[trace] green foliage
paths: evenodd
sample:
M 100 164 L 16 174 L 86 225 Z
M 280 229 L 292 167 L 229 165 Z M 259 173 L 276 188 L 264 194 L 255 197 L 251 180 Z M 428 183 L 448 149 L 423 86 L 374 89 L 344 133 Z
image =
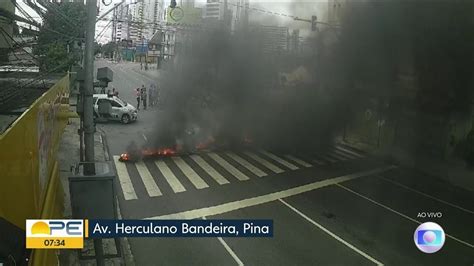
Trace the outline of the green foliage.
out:
M 94 55 L 96 55 L 100 53 L 101 51 L 101 44 L 100 44 L 96 42 L 94 42 Z
M 40 71 L 51 71 L 58 72 L 67 71 L 74 63 L 79 61 L 82 53 L 80 49 L 81 43 L 84 37 L 86 14 L 85 6 L 81 3 L 76 3 L 65 2 L 58 4 L 46 14 L 43 26 L 40 30 L 37 45 L 33 51 L 39 57 Z
M 104 44 L 101 48 L 101 53 L 106 57 L 111 57 L 113 56 L 113 52 L 116 51 L 117 47 L 117 44 L 114 42 L 110 42 L 106 44 Z

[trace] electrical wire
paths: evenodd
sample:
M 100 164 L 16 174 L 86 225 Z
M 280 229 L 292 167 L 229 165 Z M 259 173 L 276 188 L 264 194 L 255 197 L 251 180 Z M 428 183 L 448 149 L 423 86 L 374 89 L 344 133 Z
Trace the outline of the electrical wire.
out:
M 38 0 L 41 4 L 47 8 L 47 10 L 58 15 L 60 20 L 61 20 L 67 24 L 69 25 L 69 26 L 72 30 L 74 32 L 78 31 L 77 22 L 74 22 L 72 21 L 64 14 L 63 13 L 56 4 L 52 3 L 44 2 L 44 0 Z M 47 18 L 44 19 L 47 21 Z M 49 6 L 49 10 L 48 8 Z
M 22 45 L 17 42 L 7 31 L 2 28 L 0 28 L 1 32 L 7 35 L 15 44 L 23 50 L 29 55 L 33 58 L 37 60 L 39 60 L 36 56 L 27 51 L 23 46 L 22 48 Z
M 55 73 L 55 71 L 69 64 L 69 62 L 64 62 L 66 63 L 61 64 L 49 71 L 30 79 L 32 81 L 26 82 L 17 86 L 16 89 L 21 90 L 37 81 L 42 80 L 44 80 L 44 77 L 50 74 Z
M 16 54 L 15 55 L 15 50 L 14 48 L 10 46 L 10 51 L 12 51 L 15 58 L 20 61 L 20 60 Z M 0 32 L 2 34 L 3 38 L 4 39 L 6 43 L 8 43 L 8 39 L 7 38 L 3 32 Z
M 2 28 L 0 28 L 1 32 L 0 32 L 7 43 L 9 43 L 7 36 L 18 46 L 34 59 L 38 60 L 39 59 L 27 51 L 24 47 L 22 47 L 15 41 L 11 35 Z M 17 60 L 21 61 L 21 60 L 17 55 L 15 52 L 15 48 L 12 46 L 11 45 L 10 49 L 12 52 L 12 53 Z M 32 59 L 28 59 L 26 60 L 36 65 L 38 64 L 38 63 L 32 60 Z
M 30 21 L 33 25 L 35 24 L 39 24 L 31 17 L 31 15 L 26 12 L 17 2 L 18 1 L 12 0 L 10 0 L 20 12 L 20 13 L 24 15 L 26 19 Z
M 96 42 L 98 42 L 99 39 L 102 38 L 103 34 L 104 34 L 106 29 L 110 27 L 112 22 L 114 21 L 112 20 L 111 19 L 108 23 L 97 36 L 98 37 L 95 37 Z
M 110 6 L 111 5 L 113 1 L 111 0 L 110 1 L 107 5 L 105 2 L 105 0 L 102 0 L 102 4 L 105 6 Z

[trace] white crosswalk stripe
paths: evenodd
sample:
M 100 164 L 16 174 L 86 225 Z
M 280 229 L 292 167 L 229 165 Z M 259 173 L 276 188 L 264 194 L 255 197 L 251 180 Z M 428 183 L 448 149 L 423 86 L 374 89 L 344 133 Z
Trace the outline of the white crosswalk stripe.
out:
M 226 179 L 210 165 L 200 156 L 198 155 L 190 155 L 191 159 L 194 161 L 208 174 L 219 184 L 221 185 L 230 183 L 229 182 L 227 179 Z
M 188 191 L 180 180 L 176 176 L 185 177 L 198 189 L 208 188 L 211 185 L 217 186 L 214 182 L 208 184 L 199 173 L 206 173 L 206 178 L 212 177 L 218 185 L 223 185 L 232 183 L 233 177 L 240 181 L 250 180 L 250 176 L 244 173 L 248 171 L 258 177 L 266 176 L 272 173 L 278 174 L 287 171 L 277 164 L 281 164 L 291 170 L 296 170 L 302 167 L 312 167 L 313 165 L 325 165 L 332 163 L 365 157 L 365 156 L 341 146 L 335 146 L 331 151 L 326 153 L 314 154 L 310 161 L 302 159 L 290 154 L 282 155 L 278 155 L 269 151 L 261 150 L 257 153 L 253 151 L 244 151 L 245 156 L 229 151 L 223 152 L 226 156 L 221 155 L 215 152 L 188 155 L 194 163 L 188 163 L 180 156 L 174 156 L 169 160 L 158 159 L 153 162 L 156 166 L 161 174 L 159 177 L 153 176 L 152 171 L 143 161 L 132 163 L 127 163 L 119 162 L 119 156 L 113 156 L 116 168 L 118 178 L 125 200 L 133 200 L 145 197 L 156 197 L 163 196 L 164 192 L 162 187 L 155 181 L 164 178 L 169 185 L 173 193 L 179 193 Z M 138 181 L 144 186 L 147 193 L 143 196 L 137 194 L 131 179 L 133 177 L 138 179 L 133 179 L 136 185 Z M 130 176 L 132 172 L 128 172 L 129 167 L 136 167 L 139 177 Z M 212 163 L 202 154 L 206 154 L 212 161 L 217 163 L 220 167 L 212 166 Z M 176 168 L 171 164 L 177 165 Z M 245 168 L 246 170 L 238 170 Z
M 312 165 L 311 164 L 304 161 L 294 156 L 290 155 L 285 155 L 286 158 L 295 162 L 305 167 L 312 167 Z
M 334 149 L 333 152 L 348 159 L 356 159 L 357 157 L 353 155 L 346 153 L 343 152 L 337 149 Z
M 154 197 L 161 196 L 162 194 L 159 188 L 153 178 L 151 174 L 143 161 L 142 161 L 135 163 L 135 165 L 141 178 L 150 197 Z
M 177 193 L 187 191 L 184 187 L 176 177 L 171 170 L 166 164 L 165 162 L 160 160 L 161 161 L 155 161 L 155 164 L 162 174 L 174 192 Z
M 201 189 L 209 187 L 207 183 L 180 157 L 175 157 L 175 156 L 171 158 L 178 167 L 184 174 L 193 184 L 197 189 Z
M 212 153 L 208 153 L 209 157 L 213 159 L 215 161 L 227 171 L 237 178 L 238 179 L 242 181 L 244 180 L 248 180 L 250 178 L 236 168 L 226 161 L 220 156 L 218 154 L 214 153 L 210 152 Z
M 272 171 L 276 173 L 283 173 L 284 171 L 284 170 L 266 160 L 262 158 L 256 154 L 252 152 L 246 151 L 248 152 L 244 152 L 245 154 L 254 160 L 258 162 L 266 167 Z
M 260 150 L 260 152 L 268 157 L 281 164 L 287 167 L 292 170 L 296 170 L 300 168 L 297 166 L 279 157 L 274 154 L 264 150 Z
M 353 151 L 347 149 L 340 146 L 336 146 L 336 149 L 343 151 L 347 153 L 349 153 L 360 158 L 364 158 L 364 156 L 360 154 Z
M 125 200 L 130 200 L 137 199 L 137 196 L 133 187 L 130 177 L 126 168 L 126 164 L 119 161 L 120 156 L 113 156 L 114 161 L 115 163 L 116 169 L 120 184 L 121 187 L 124 195 Z
M 257 176 L 260 177 L 266 176 L 267 174 L 246 160 L 236 154 L 232 152 L 227 152 L 226 155 L 228 156 L 238 163 L 243 166 L 251 172 Z

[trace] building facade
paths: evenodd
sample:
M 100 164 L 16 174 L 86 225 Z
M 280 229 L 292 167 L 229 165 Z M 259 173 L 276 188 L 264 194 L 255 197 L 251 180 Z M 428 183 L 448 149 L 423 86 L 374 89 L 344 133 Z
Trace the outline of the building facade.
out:
M 115 28 L 116 28 L 115 40 L 118 41 L 125 39 L 126 40 L 131 40 L 135 43 L 140 43 L 144 39 L 151 39 L 156 31 L 159 29 L 163 22 L 165 17 L 165 8 L 164 0 L 140 0 L 135 3 L 122 5 L 117 9 L 116 19 L 117 21 Z
M 260 40 L 262 52 L 269 54 L 272 53 L 278 53 L 287 52 L 288 50 L 289 31 L 288 27 L 256 25 L 252 27 L 252 31 L 256 33 L 260 36 Z
M 203 16 L 204 19 L 224 20 L 224 4 L 222 3 L 218 0 L 207 0 L 204 11 Z

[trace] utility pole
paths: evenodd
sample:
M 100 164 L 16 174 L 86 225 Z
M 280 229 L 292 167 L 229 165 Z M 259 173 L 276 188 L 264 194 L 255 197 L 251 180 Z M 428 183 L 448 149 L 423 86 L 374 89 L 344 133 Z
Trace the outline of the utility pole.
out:
M 94 160 L 95 162 L 94 147 L 94 130 L 95 132 L 93 117 L 93 85 L 94 57 L 93 52 L 94 46 L 97 5 L 97 0 L 87 0 L 87 8 L 86 6 L 87 14 L 85 47 L 84 66 L 84 95 L 83 102 L 84 128 L 85 156 L 84 175 L 95 175 L 95 167 Z M 104 266 L 104 257 L 101 239 L 94 239 L 94 246 L 97 266 Z
M 87 0 L 87 10 L 86 35 L 84 66 L 84 111 L 83 109 L 84 117 L 85 145 L 85 162 L 94 162 L 94 133 L 93 108 L 93 80 L 94 62 L 93 49 L 95 30 L 95 24 L 97 0 Z M 87 174 L 94 175 L 95 171 L 94 167 L 87 167 Z

